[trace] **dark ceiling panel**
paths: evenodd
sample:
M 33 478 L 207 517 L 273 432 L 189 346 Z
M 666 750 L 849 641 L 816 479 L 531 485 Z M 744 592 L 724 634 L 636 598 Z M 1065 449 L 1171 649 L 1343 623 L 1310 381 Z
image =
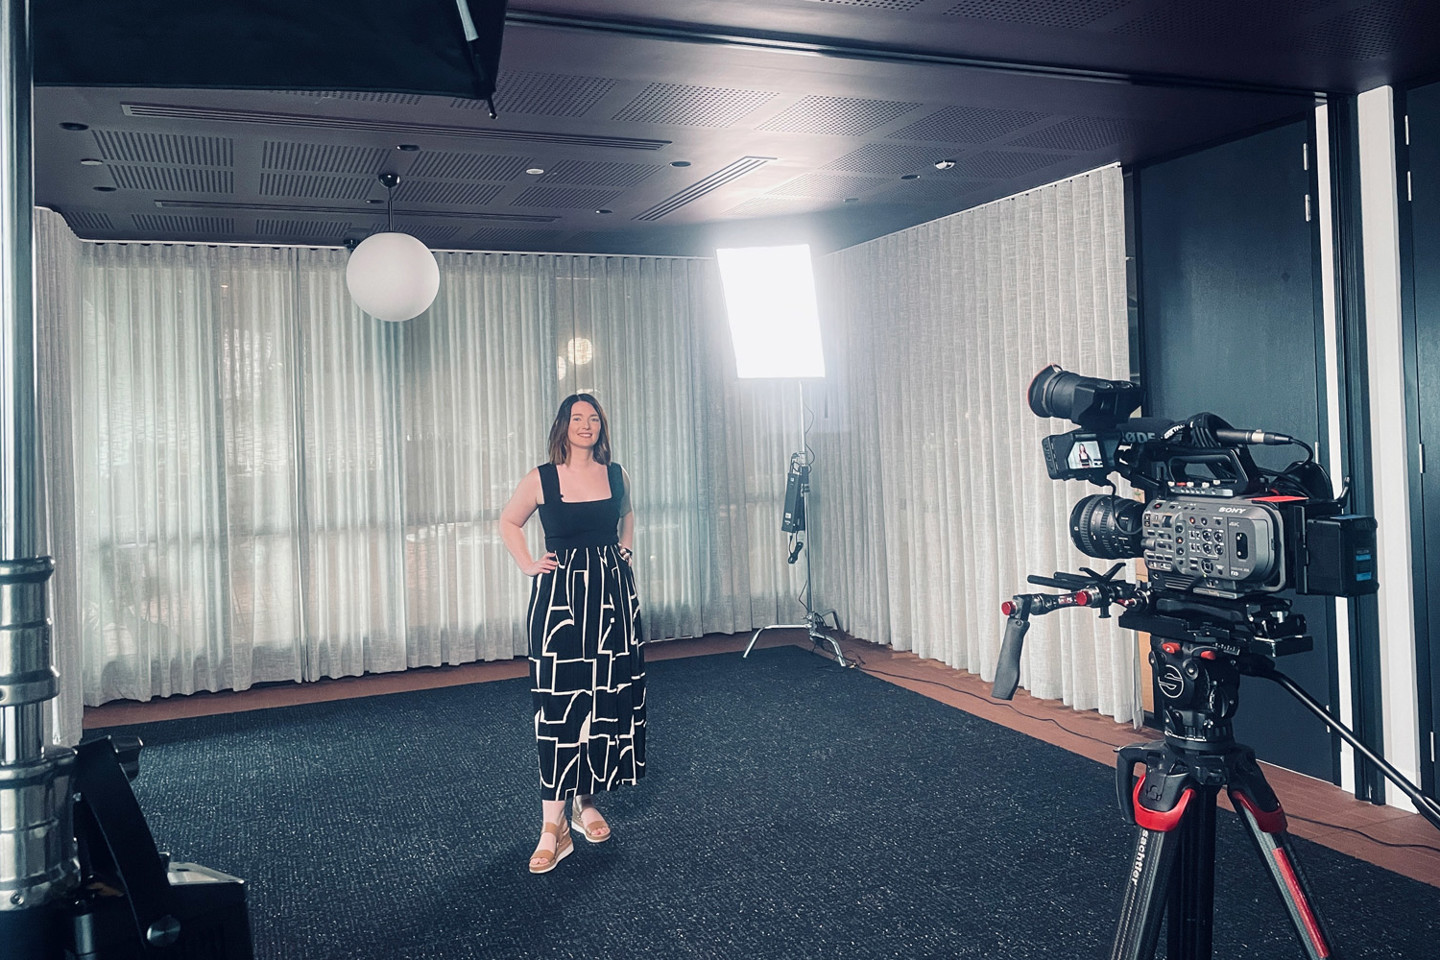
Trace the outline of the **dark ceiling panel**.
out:
M 1014 132 L 1048 118 L 1046 114 L 1025 110 L 999 109 L 980 107 L 953 107 L 932 114 L 891 134 L 891 138 L 967 144 L 984 143 Z
M 1067 119 L 1006 142 L 1012 146 L 1035 147 L 1085 152 L 1101 149 L 1137 136 L 1143 130 L 1139 121 L 1099 117 L 1080 116 Z
M 847 97 L 808 96 L 761 126 L 759 130 L 836 135 L 864 136 L 922 104 Z
M 907 146 L 885 143 L 871 143 L 850 152 L 825 165 L 825 169 L 849 171 L 860 173 L 901 175 L 918 171 L 943 159 L 942 151 L 932 147 Z
M 944 16 L 1063 28 L 1080 28 L 1087 27 L 1128 5 L 1132 0 L 1027 0 L 962 0 L 942 12 Z
M 790 180 L 770 190 L 769 195 L 776 196 L 842 200 L 847 197 L 862 195 L 888 185 L 892 181 L 885 179 L 835 175 L 820 173 L 810 173 Z
M 605 78 L 519 70 L 505 73 L 504 88 L 497 91 L 495 99 L 496 108 L 500 113 L 575 118 L 582 117 L 614 87 L 616 81 Z M 478 101 L 457 101 L 456 106 L 479 106 Z
M 699 86 L 689 84 L 651 83 L 611 118 L 622 121 L 707 127 L 727 127 L 775 97 L 775 93 L 754 90 Z
M 1318 90 L 1348 90 L 1440 72 L 1440 4 L 1383 0 L 748 0 L 526 0 L 510 8 L 493 120 L 477 100 L 396 88 L 225 90 L 41 87 L 35 92 L 35 196 L 91 239 L 193 239 L 273 242 L 354 241 L 388 223 L 381 171 L 398 174 L 394 215 L 447 245 L 577 252 L 707 254 L 720 235 L 805 236 L 823 250 L 848 245 L 1105 164 L 1133 164 L 1241 136 L 1310 113 Z

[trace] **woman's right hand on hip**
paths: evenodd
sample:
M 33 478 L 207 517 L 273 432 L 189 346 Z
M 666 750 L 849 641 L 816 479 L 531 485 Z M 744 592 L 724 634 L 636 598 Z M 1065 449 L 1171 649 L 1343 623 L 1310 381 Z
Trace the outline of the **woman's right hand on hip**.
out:
M 558 558 L 554 552 L 548 552 L 540 558 L 532 561 L 529 565 L 522 568 L 525 575 L 533 577 L 542 574 L 552 572 L 558 567 Z

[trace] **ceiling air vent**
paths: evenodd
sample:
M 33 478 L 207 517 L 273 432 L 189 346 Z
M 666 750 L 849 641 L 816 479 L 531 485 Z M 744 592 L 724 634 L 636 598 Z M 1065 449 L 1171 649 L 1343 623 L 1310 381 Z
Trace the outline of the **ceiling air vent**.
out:
M 103 157 L 108 160 L 146 164 L 217 167 L 227 167 L 233 165 L 233 142 L 230 138 L 120 131 L 96 129 L 93 134 Z
M 298 241 L 341 240 L 350 228 L 349 222 L 329 221 L 309 221 L 265 218 L 256 220 L 255 234 L 277 241 L 289 239 Z
M 85 211 L 73 211 L 69 212 L 62 212 L 67 223 L 77 234 L 83 231 L 110 231 L 114 229 L 110 217 L 105 213 Z
M 490 155 L 454 152 L 427 152 L 420 153 L 419 158 L 409 172 L 409 177 L 434 179 L 493 181 L 508 181 L 522 174 L 525 169 L 533 166 L 533 159 L 523 156 Z
M 133 214 L 132 218 L 138 228 L 143 231 L 161 233 L 170 236 L 215 236 L 232 233 L 234 229 L 234 220 L 228 217 L 195 217 L 143 214 Z
M 261 172 L 258 193 L 263 196 L 282 197 L 294 197 L 304 199 L 361 200 L 367 197 L 371 188 L 371 178 L 336 177 L 283 173 Z
M 670 145 L 670 141 L 621 137 L 550 133 L 455 125 L 390 121 L 371 118 L 359 118 L 313 115 L 299 115 L 265 111 L 212 108 L 167 104 L 141 103 L 124 103 L 121 110 L 129 116 L 157 119 L 190 120 L 212 123 L 283 126 L 363 132 L 384 132 L 420 136 L 430 135 L 464 139 L 555 144 L 640 150 L 657 150 Z
M 397 202 L 463 206 L 483 206 L 491 202 L 505 189 L 504 185 L 476 183 L 414 180 L 402 180 L 396 194 Z
M 498 251 L 504 251 L 513 247 L 527 247 L 534 246 L 541 236 L 549 236 L 536 231 L 519 229 L 490 229 L 486 228 L 478 231 L 469 238 L 468 244 Z
M 631 187 L 643 182 L 664 168 L 660 165 L 632 163 L 576 160 L 559 160 L 550 165 L 540 182 L 592 186 Z
M 216 193 L 228 194 L 234 192 L 233 173 L 229 170 L 199 169 L 195 168 L 113 165 L 109 167 L 117 185 L 126 189 L 159 192 Z
M 419 105 L 423 99 L 420 95 L 410 94 L 366 92 L 360 91 L 287 91 L 275 91 L 287 95 L 299 96 L 319 100 L 344 100 L 358 102 L 405 105 L 410 106 Z
M 777 158 L 767 157 L 745 156 L 733 162 L 667 198 L 633 218 L 640 221 L 652 221 L 657 220 L 727 184 L 744 176 Z
M 210 201 L 156 200 L 155 205 L 160 208 L 177 209 L 206 209 L 253 212 L 336 214 L 346 216 L 380 217 L 385 215 L 385 210 L 377 208 L 357 209 L 353 207 L 344 207 L 292 204 L 231 203 Z M 551 223 L 561 218 L 557 216 L 509 214 L 482 212 L 406 210 L 404 216 L 416 217 L 534 223 Z
M 356 174 L 375 174 L 391 152 L 377 148 L 267 140 L 263 143 L 262 164 L 264 169 L 303 173 Z
M 534 186 L 524 191 L 512 201 L 511 206 L 571 209 L 591 209 L 605 207 L 614 201 L 623 192 L 617 191 L 564 187 Z

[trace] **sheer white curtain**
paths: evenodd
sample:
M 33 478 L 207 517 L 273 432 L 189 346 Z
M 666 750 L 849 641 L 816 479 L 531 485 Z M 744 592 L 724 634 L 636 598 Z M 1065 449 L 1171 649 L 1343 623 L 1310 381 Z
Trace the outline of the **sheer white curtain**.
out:
M 544 456 L 548 430 L 560 397 L 582 389 L 596 393 L 611 416 L 615 454 L 634 480 L 639 578 L 649 637 L 743 630 L 796 616 L 794 570 L 786 566 L 778 520 L 786 458 L 797 442 L 798 396 L 777 385 L 736 383 L 712 262 L 661 258 L 441 253 L 442 294 L 428 314 L 406 324 L 387 324 L 359 313 L 345 291 L 343 250 L 79 243 L 56 215 L 40 212 L 43 395 L 57 640 L 67 707 L 78 734 L 78 704 L 157 696 L 513 656 L 525 650 L 523 621 L 528 585 L 498 540 L 494 521 L 517 481 Z
M 812 389 L 817 587 L 819 606 L 836 608 L 849 631 L 992 679 L 1004 624 L 999 604 L 1014 593 L 1033 591 L 1025 576 L 1107 565 L 1079 553 L 1070 542 L 1067 520 L 1072 503 L 1097 488 L 1048 479 L 1039 440 L 1074 425 L 1035 417 L 1026 406 L 1027 383 L 1048 362 L 1085 375 L 1125 379 L 1129 373 L 1122 177 L 1113 166 L 886 237 L 826 257 L 819 280 L 831 375 Z M 1085 611 L 1036 618 L 1027 637 L 1021 682 L 1034 694 L 1125 719 L 1136 717 L 1134 635 Z

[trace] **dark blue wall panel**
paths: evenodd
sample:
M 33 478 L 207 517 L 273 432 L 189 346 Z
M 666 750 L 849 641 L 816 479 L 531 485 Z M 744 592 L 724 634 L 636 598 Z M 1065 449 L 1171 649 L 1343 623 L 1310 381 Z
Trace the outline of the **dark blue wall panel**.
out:
M 1143 383 L 1147 390 L 1147 413 L 1178 419 L 1207 410 L 1240 427 L 1280 431 L 1312 442 L 1324 437 L 1321 373 L 1323 369 L 1316 217 L 1307 218 L 1311 124 L 1300 122 L 1137 171 L 1136 189 Z M 1249 678 L 1243 682 L 1236 738 L 1254 747 L 1263 759 L 1338 783 L 1338 750 L 1328 732 L 1280 689 Z M 1297 598 L 1295 609 L 1306 616 L 1317 649 L 1280 659 L 1279 665 L 1321 701 L 1333 705 L 1335 676 L 1330 601 L 1319 598 Z M 1278 469 L 1303 456 L 1299 448 L 1252 448 L 1260 465 Z

